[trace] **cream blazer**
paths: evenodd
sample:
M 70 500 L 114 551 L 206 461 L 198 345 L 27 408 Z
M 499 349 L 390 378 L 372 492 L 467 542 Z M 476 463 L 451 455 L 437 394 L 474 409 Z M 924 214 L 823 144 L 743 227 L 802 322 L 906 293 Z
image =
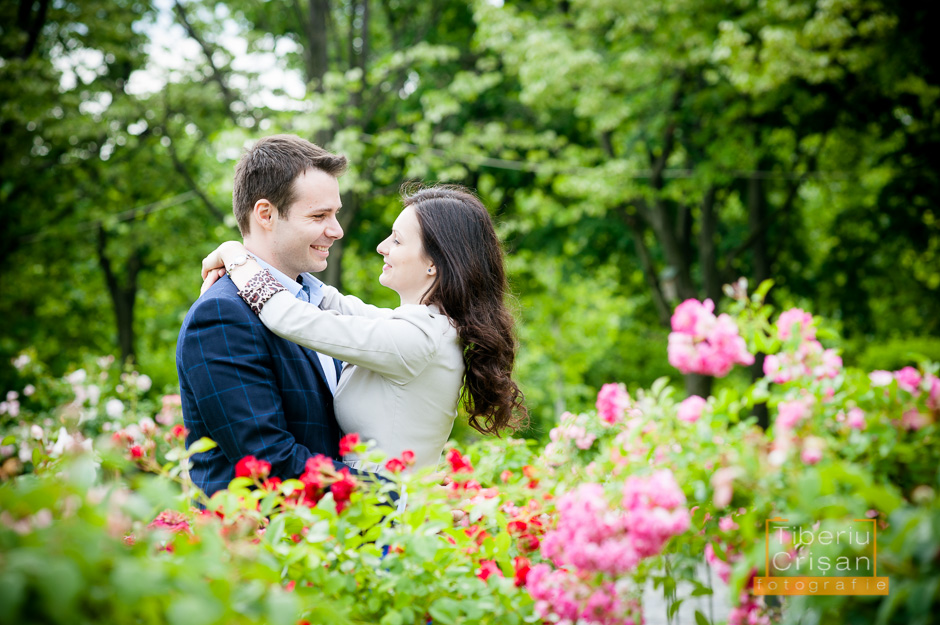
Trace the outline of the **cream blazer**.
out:
M 415 452 L 415 468 L 437 465 L 454 423 L 464 371 L 463 349 L 456 330 L 449 319 L 436 306 L 408 305 L 389 310 L 368 305 L 353 296 L 341 294 L 334 288 L 324 284 L 324 298 L 319 308 L 295 298 L 288 292 L 277 293 L 264 305 L 259 319 L 276 335 L 345 362 L 334 399 L 335 416 L 344 433 L 358 433 L 363 440 L 372 440 L 391 458 L 406 450 Z M 354 466 L 358 465 L 356 457 L 345 457 Z

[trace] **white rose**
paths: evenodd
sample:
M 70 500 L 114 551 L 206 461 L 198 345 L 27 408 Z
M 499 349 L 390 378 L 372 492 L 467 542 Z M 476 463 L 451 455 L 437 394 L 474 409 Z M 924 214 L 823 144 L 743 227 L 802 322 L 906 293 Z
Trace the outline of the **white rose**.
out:
M 74 372 L 66 376 L 66 380 L 70 383 L 74 385 L 82 384 L 87 378 L 87 372 L 83 369 L 79 369 Z
M 146 375 L 142 375 L 137 378 L 136 383 L 138 389 L 142 392 L 147 392 L 152 386 L 152 381 L 150 377 Z
M 118 398 L 113 398 L 108 400 L 105 406 L 106 413 L 111 419 L 116 419 L 123 415 L 124 409 L 123 403 Z

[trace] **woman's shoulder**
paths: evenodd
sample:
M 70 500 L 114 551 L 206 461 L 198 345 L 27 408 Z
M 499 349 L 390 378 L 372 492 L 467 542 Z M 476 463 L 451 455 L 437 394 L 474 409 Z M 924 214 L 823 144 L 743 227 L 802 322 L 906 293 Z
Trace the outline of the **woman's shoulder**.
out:
M 413 304 L 408 304 L 397 307 L 393 310 L 391 315 L 393 318 L 406 319 L 415 322 L 421 322 L 427 325 L 444 328 L 450 327 L 454 327 L 452 320 L 435 305 Z

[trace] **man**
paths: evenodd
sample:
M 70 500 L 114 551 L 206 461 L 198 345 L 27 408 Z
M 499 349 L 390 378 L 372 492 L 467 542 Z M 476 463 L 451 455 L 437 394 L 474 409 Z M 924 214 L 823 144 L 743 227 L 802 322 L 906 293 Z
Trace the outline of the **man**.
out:
M 193 305 L 182 324 L 177 349 L 177 363 L 188 446 L 205 435 L 219 444 L 216 448 L 193 456 L 190 477 L 208 496 L 226 487 L 235 476 L 235 464 L 249 454 L 272 463 L 272 475 L 286 479 L 300 476 L 308 459 L 317 453 L 336 459 L 341 433 L 333 413 L 333 395 L 341 368 L 339 362 L 271 334 L 238 295 L 236 287 L 227 275 L 211 286 Z M 341 207 L 337 178 L 346 170 L 347 160 L 294 135 L 276 135 L 262 139 L 246 152 L 236 167 L 232 205 L 247 250 L 297 297 L 318 305 L 322 299 L 321 282 L 309 274 L 326 269 L 330 246 L 344 235 L 336 216 Z

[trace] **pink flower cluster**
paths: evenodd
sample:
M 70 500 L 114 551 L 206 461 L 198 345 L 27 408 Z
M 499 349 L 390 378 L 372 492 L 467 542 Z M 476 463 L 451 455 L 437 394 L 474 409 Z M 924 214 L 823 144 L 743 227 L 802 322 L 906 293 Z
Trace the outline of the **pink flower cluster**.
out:
M 553 443 L 557 443 L 567 440 L 572 440 L 579 449 L 586 450 L 590 448 L 596 439 L 596 435 L 587 431 L 583 425 L 578 423 L 578 419 L 570 413 L 567 412 L 561 415 L 561 423 L 550 431 L 550 439 Z
M 913 367 L 908 366 L 893 372 L 880 370 L 871 372 L 869 376 L 873 386 L 877 387 L 886 386 L 896 379 L 898 388 L 911 394 L 913 400 L 918 400 L 922 394 L 927 393 L 925 404 L 928 412 L 923 412 L 916 406 L 909 405 L 905 407 L 902 418 L 902 423 L 907 429 L 916 430 L 936 421 L 940 414 L 940 378 L 930 373 L 923 375 Z
M 576 623 L 604 625 L 637 625 L 642 623 L 641 607 L 636 599 L 622 596 L 613 582 L 605 581 L 600 584 L 593 583 L 592 576 L 584 573 L 578 575 L 563 569 L 552 570 L 548 564 L 538 564 L 529 570 L 526 580 L 526 588 L 535 601 L 535 609 L 545 622 L 556 622 L 562 625 L 570 625 Z
M 710 299 L 700 302 L 694 299 L 688 299 L 677 307 L 672 318 L 672 330 L 668 339 L 668 357 L 670 364 L 684 373 L 694 373 L 718 377 L 724 377 L 735 364 L 750 365 L 754 363 L 754 356 L 748 352 L 746 344 L 731 317 L 726 314 L 714 315 L 714 304 Z
M 625 388 L 622 384 L 616 384 L 610 383 L 602 386 L 597 396 L 596 405 L 598 415 L 603 423 L 609 424 L 613 424 L 621 420 L 631 406 L 631 400 L 629 395 Z
M 763 596 L 753 594 L 754 577 L 757 571 L 752 570 L 750 578 L 741 591 L 737 604 L 730 612 L 728 618 L 728 625 L 770 625 L 771 619 L 767 612 L 767 607 Z
M 809 378 L 818 380 L 835 378 L 842 369 L 842 358 L 832 349 L 825 349 L 816 339 L 815 329 L 812 324 L 812 315 L 798 308 L 793 308 L 781 313 L 777 323 L 777 337 L 784 342 L 796 338 L 800 339 L 795 351 L 784 351 L 778 354 L 768 355 L 765 359 L 763 368 L 765 375 L 775 383 L 782 384 L 798 379 Z
M 694 423 L 700 419 L 707 404 L 705 399 L 697 395 L 691 395 L 680 403 L 677 412 L 677 416 L 679 420 L 689 423 Z
M 543 537 L 541 548 L 542 555 L 551 559 L 558 567 L 569 565 L 582 570 L 618 576 L 632 570 L 642 558 L 659 554 L 668 538 L 688 530 L 690 520 L 683 494 L 670 471 L 664 469 L 646 478 L 632 476 L 626 480 L 622 490 L 622 510 L 613 509 L 608 505 L 602 485 L 596 484 L 584 484 L 560 498 L 557 505 L 559 525 Z

